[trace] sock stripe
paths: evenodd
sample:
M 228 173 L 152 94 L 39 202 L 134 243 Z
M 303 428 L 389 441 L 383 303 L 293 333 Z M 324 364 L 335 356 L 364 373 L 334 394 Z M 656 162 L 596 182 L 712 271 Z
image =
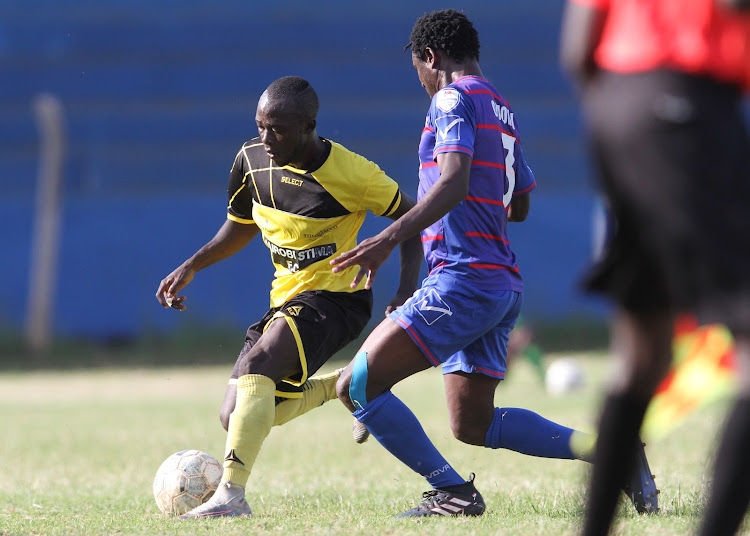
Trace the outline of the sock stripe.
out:
M 255 374 L 247 374 L 238 378 L 237 384 L 238 390 L 246 390 L 247 394 L 256 394 L 261 396 L 265 396 L 269 394 L 274 394 L 276 389 L 276 385 L 271 379 L 266 376 Z

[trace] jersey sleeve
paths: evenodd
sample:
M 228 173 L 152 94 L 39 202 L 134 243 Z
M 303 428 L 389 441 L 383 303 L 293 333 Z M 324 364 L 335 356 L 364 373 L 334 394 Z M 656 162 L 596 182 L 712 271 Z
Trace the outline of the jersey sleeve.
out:
M 373 164 L 374 168 L 369 180 L 368 186 L 364 194 L 362 208 L 380 216 L 388 216 L 393 213 L 400 204 L 401 198 L 401 193 L 397 183 L 383 172 L 377 165 Z
M 228 188 L 228 198 L 227 219 L 240 223 L 246 224 L 250 224 L 254 223 L 252 216 L 252 195 L 249 187 L 247 174 L 248 174 L 245 157 L 244 146 L 237 154 L 230 172 Z
M 430 110 L 430 120 L 435 131 L 435 144 L 433 152 L 433 158 L 437 158 L 438 153 L 449 152 L 463 152 L 473 156 L 476 130 L 476 113 L 473 102 L 460 91 L 451 87 L 446 87 L 437 92 L 433 98 Z
M 332 195 L 350 212 L 368 211 L 380 216 L 388 216 L 399 206 L 401 197 L 398 184 L 385 173 L 378 165 L 362 156 L 347 149 L 336 143 L 332 142 L 333 148 L 328 160 L 321 170 L 325 169 L 325 182 Z
M 518 167 L 516 175 L 516 183 L 513 195 L 530 193 L 536 186 L 535 177 L 531 169 L 526 162 L 521 149 L 520 144 L 518 147 Z

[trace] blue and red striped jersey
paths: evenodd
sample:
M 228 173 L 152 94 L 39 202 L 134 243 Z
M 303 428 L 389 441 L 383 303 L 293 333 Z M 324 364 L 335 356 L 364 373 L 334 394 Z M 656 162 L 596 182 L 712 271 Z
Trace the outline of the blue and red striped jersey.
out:
M 422 197 L 439 179 L 440 171 L 436 161 L 437 155 L 443 152 L 462 152 L 472 156 L 468 196 L 441 219 L 421 232 L 423 248 L 430 273 L 448 272 L 475 280 L 477 285 L 487 289 L 523 291 L 523 285 L 514 254 L 510 247 L 507 232 L 507 212 L 512 196 L 530 192 L 535 186 L 534 176 L 523 157 L 514 115 L 508 103 L 486 79 L 475 76 L 466 76 L 443 88 L 434 95 L 422 134 L 419 149 L 420 168 L 418 199 Z

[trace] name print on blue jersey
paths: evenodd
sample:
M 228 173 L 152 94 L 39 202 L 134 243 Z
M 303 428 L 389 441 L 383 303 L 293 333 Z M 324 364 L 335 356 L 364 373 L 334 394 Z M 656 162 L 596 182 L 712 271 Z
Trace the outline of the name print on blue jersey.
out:
M 493 99 L 490 104 L 495 115 L 499 120 L 508 125 L 515 130 L 516 127 L 514 118 L 514 114 L 505 106 L 498 105 Z

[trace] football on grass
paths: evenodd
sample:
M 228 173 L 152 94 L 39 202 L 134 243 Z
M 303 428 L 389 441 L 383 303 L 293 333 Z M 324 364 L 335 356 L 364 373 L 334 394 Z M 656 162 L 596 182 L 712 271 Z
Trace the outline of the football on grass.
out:
M 548 393 L 555 396 L 561 396 L 582 388 L 585 383 L 585 374 L 583 368 L 577 359 L 570 357 L 556 359 L 549 364 L 546 370 L 545 379 L 545 385 Z
M 178 516 L 204 503 L 213 495 L 219 484 L 223 471 L 223 465 L 212 456 L 199 450 L 183 450 L 168 457 L 161 465 L 157 471 L 153 485 L 153 492 L 158 508 L 165 514 L 171 516 Z

